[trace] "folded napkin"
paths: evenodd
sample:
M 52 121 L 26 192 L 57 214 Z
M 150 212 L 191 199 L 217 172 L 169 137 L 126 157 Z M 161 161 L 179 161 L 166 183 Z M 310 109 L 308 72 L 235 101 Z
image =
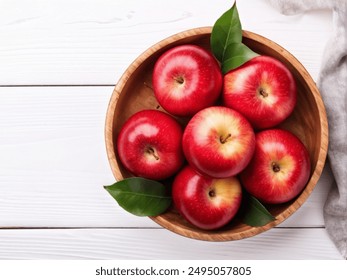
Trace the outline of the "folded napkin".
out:
M 329 139 L 328 158 L 334 179 L 324 207 L 324 217 L 326 229 L 329 235 L 344 258 L 347 259 L 347 8 L 347 0 L 268 0 L 272 5 L 276 7 L 284 14 L 295 14 L 316 9 L 331 9 L 333 13 L 333 30 L 324 52 L 322 63 L 317 84 L 323 99 L 327 112 L 329 127 Z

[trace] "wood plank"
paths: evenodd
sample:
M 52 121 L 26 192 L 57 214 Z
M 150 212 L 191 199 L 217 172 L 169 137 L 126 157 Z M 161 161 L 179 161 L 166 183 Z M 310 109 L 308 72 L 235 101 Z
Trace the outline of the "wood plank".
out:
M 103 229 L 25 230 L 0 230 L 0 259 L 134 259 L 228 259 L 232 260 L 241 259 L 277 259 L 294 259 L 298 260 L 311 259 L 341 259 L 340 255 L 330 240 L 325 230 L 320 228 L 304 229 L 273 229 L 255 237 L 239 241 L 225 242 L 208 242 L 193 240 L 174 234 L 162 229 Z
M 0 79 L 0 85 L 37 85 L 50 84 L 58 85 L 115 84 L 131 62 L 140 54 L 158 41 L 181 31 L 195 27 L 212 26 L 219 16 L 231 6 L 231 1 L 217 0 L 212 2 L 195 0 L 188 1 L 178 0 L 170 3 L 158 0 L 152 0 L 144 2 L 139 0 L 78 1 L 57 0 L 47 1 L 30 1 L 13 0 L 0 2 Z M 264 0 L 261 1 L 239 1 L 238 6 L 243 28 L 263 35 L 273 40 L 294 54 L 303 64 L 315 79 L 317 78 L 323 51 L 330 34 L 332 18 L 330 11 L 316 11 L 294 16 L 283 16 Z
M 136 217 L 122 210 L 101 186 L 114 183 L 114 179 L 107 159 L 104 138 L 104 125 L 107 107 L 113 87 L 0 87 L 0 226 L 2 227 L 159 227 L 150 219 Z M 313 193 L 305 204 L 281 226 L 324 226 L 322 210 L 331 183 L 330 170 L 326 169 Z

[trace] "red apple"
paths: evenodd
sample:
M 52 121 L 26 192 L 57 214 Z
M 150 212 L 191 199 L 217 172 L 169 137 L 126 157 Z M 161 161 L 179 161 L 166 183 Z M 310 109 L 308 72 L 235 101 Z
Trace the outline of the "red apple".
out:
M 178 116 L 191 116 L 204 108 L 213 105 L 220 95 L 222 90 L 223 79 L 219 64 L 210 52 L 196 45 L 181 45 L 170 49 L 160 56 L 155 64 L 153 72 L 152 81 L 154 93 L 160 105 L 169 113 Z
M 240 175 L 241 181 L 245 189 L 256 198 L 265 203 L 274 203 L 274 204 L 287 202 L 297 196 L 304 188 L 310 176 L 310 161 L 309 154 L 305 146 L 295 135 L 288 131 L 280 129 L 269 129 L 256 134 L 256 146 L 253 158 L 250 163 Z
M 253 154 L 255 146 L 255 139 L 254 130 L 246 118 L 236 111 L 226 107 L 220 106 L 212 106 L 204 109 L 195 114 L 188 123 L 184 131 L 182 143 L 185 156 L 188 162 L 200 173 L 216 178 L 223 178 L 233 176 L 237 174 L 243 170 L 249 162 Z
M 184 218 L 192 224 L 202 229 L 210 230 L 220 228 L 229 222 L 236 214 L 241 205 L 242 193 L 242 189 L 239 181 L 236 177 L 232 177 L 220 179 L 216 179 L 201 175 L 189 166 L 186 166 L 177 174 L 173 182 L 172 195 L 175 207 Z
M 291 73 L 283 63 L 271 57 L 265 56 L 259 56 L 250 60 L 241 66 L 227 73 L 224 78 L 223 101 L 224 105 L 234 109 L 243 114 L 251 123 L 257 129 L 263 129 L 273 127 L 285 120 L 292 112 L 295 106 L 297 98 L 296 83 Z
M 181 142 L 183 130 L 179 123 L 171 116 L 163 112 L 155 110 L 142 110 L 131 116 L 123 125 L 119 133 L 117 141 L 117 149 L 119 158 L 123 165 L 132 173 L 136 176 L 144 177 L 150 179 L 157 180 L 161 180 L 169 177 L 176 173 L 183 165 L 184 159 Z

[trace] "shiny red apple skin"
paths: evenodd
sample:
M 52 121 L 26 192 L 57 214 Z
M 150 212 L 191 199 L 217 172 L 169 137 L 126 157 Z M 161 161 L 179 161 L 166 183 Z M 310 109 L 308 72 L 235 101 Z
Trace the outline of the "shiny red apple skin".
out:
M 293 111 L 297 101 L 297 91 L 295 79 L 292 74 L 284 64 L 276 59 L 268 56 L 257 56 L 236 69 L 229 72 L 224 76 L 223 100 L 223 104 L 240 112 L 249 120 L 255 129 L 262 129 L 274 127 L 284 121 Z
M 232 177 L 220 179 L 217 179 L 202 175 L 198 173 L 191 167 L 187 165 L 177 174 L 174 180 L 172 190 L 172 195 L 174 204 L 179 213 L 189 222 L 199 228 L 207 230 L 217 229 L 227 224 L 234 218 L 240 207 L 242 198 L 242 190 L 241 185 L 237 177 Z
M 302 142 L 295 135 L 288 131 L 281 129 L 268 129 L 256 134 L 256 146 L 253 158 L 247 167 L 240 175 L 241 182 L 245 189 L 256 198 L 265 203 L 276 204 L 287 202 L 294 198 L 303 190 L 307 183 L 310 176 L 311 168 L 309 155 L 308 151 Z
M 133 175 L 155 180 L 161 180 L 169 177 L 175 174 L 182 166 L 184 162 L 184 157 L 182 149 L 181 141 L 183 133 L 183 129 L 179 123 L 171 116 L 163 112 L 156 110 L 142 110 L 131 116 L 123 125 L 119 133 L 117 140 L 117 150 L 119 158 L 122 163 Z
M 250 161 L 254 151 L 255 145 L 255 136 L 253 128 L 247 120 L 239 113 L 229 108 L 221 106 L 211 106 L 200 111 L 192 117 L 185 128 L 182 143 L 185 156 L 190 165 L 202 174 L 217 178 L 224 178 L 234 176 L 243 170 Z
M 152 79 L 153 88 L 155 96 L 161 106 L 169 113 L 176 116 L 187 117 L 193 115 L 203 108 L 213 105 L 221 94 L 222 90 L 223 78 L 218 62 L 210 52 L 196 45 L 185 44 L 171 48 L 160 56 L 156 62 L 154 67 Z

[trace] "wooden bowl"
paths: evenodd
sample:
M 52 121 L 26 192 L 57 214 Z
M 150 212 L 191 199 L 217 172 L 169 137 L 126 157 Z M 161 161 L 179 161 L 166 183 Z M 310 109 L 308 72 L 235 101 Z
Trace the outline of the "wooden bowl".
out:
M 327 153 L 328 139 L 328 127 L 325 108 L 318 90 L 310 75 L 296 58 L 280 46 L 268 39 L 248 31 L 243 31 L 243 42 L 257 53 L 272 56 L 283 62 L 290 70 L 296 79 L 298 91 L 298 100 L 296 108 L 292 114 L 281 126 L 291 131 L 301 139 L 309 151 L 312 168 L 310 180 L 300 195 L 291 201 L 280 205 L 268 205 L 267 208 L 276 219 L 265 226 L 257 227 L 252 227 L 242 223 L 240 218 L 236 217 L 233 221 L 226 226 L 218 230 L 210 231 L 199 229 L 185 221 L 173 208 L 161 215 L 151 218 L 161 226 L 173 232 L 190 238 L 211 241 L 220 241 L 237 240 L 250 237 L 265 231 L 281 223 L 297 210 L 306 200 L 315 187 L 324 166 Z M 132 114 L 143 109 L 160 109 L 151 87 L 151 80 L 153 67 L 160 54 L 172 47 L 187 43 L 199 45 L 206 49 L 210 49 L 210 39 L 211 27 L 204 27 L 189 30 L 179 33 L 159 42 L 140 55 L 126 70 L 115 87 L 109 105 L 106 120 L 105 136 L 108 158 L 114 175 L 117 181 L 132 175 L 123 168 L 116 153 L 116 139 L 122 125 Z

